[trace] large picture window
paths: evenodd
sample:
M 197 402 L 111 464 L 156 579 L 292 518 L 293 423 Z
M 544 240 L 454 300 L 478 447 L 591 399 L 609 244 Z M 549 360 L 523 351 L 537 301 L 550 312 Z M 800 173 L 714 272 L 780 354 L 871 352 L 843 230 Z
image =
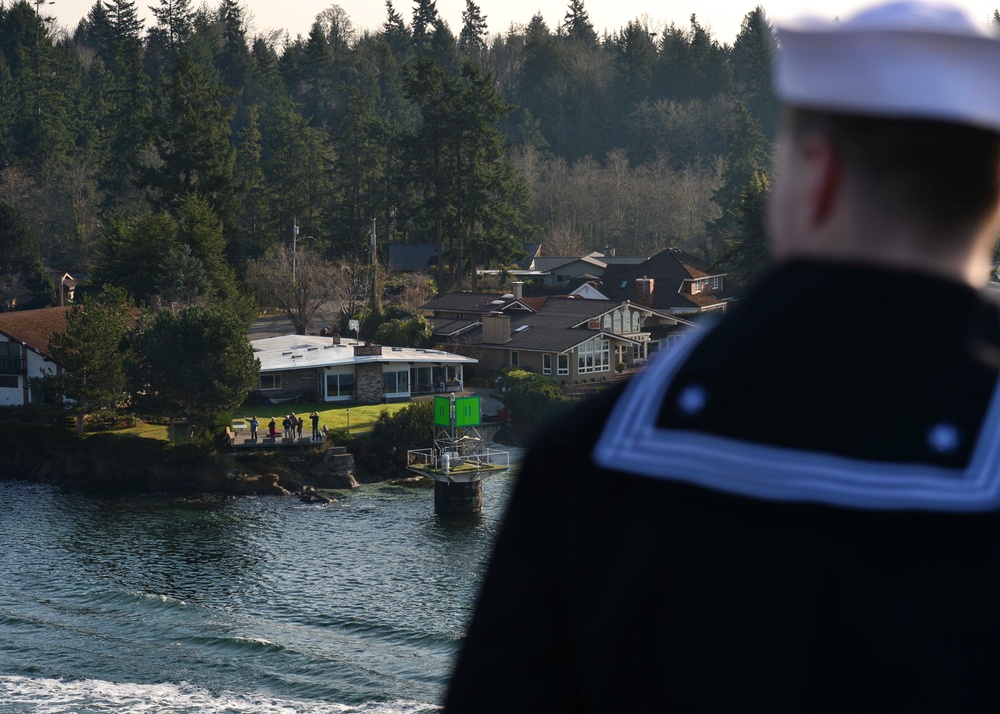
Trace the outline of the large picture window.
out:
M 610 345 L 607 339 L 593 339 L 577 347 L 578 357 L 578 373 L 583 374 L 610 370 Z
M 260 377 L 260 390 L 278 390 L 282 388 L 282 380 L 280 374 L 262 374 Z
M 332 373 L 328 372 L 326 376 L 326 399 L 332 401 L 346 401 L 352 399 L 355 380 L 355 375 L 352 367 L 342 367 L 337 369 Z
M 383 392 L 384 396 L 388 397 L 409 396 L 410 392 L 409 381 L 409 372 L 408 367 L 398 371 L 389 371 L 389 365 L 383 364 Z

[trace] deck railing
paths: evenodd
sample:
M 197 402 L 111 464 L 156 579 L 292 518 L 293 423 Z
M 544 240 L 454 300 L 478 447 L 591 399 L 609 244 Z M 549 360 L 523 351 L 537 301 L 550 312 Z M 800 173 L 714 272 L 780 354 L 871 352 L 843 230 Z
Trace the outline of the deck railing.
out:
M 22 357 L 18 356 L 0 356 L 0 374 L 5 375 L 18 375 L 23 373 L 24 361 Z

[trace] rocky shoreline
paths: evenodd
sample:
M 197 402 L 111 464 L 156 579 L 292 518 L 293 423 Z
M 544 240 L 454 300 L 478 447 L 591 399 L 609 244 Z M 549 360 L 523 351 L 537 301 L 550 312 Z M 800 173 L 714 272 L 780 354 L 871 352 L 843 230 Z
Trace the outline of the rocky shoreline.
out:
M 189 447 L 171 445 L 156 441 L 110 434 L 94 435 L 84 439 L 63 430 L 32 426 L 29 431 L 18 424 L 0 444 L 0 478 L 50 483 L 87 490 L 117 493 L 206 493 L 226 495 L 298 495 L 305 500 L 316 502 L 330 498 L 319 492 L 323 490 L 346 490 L 358 487 L 353 456 L 343 447 L 329 447 L 325 444 L 288 453 L 266 452 L 236 455 L 228 451 L 206 454 Z

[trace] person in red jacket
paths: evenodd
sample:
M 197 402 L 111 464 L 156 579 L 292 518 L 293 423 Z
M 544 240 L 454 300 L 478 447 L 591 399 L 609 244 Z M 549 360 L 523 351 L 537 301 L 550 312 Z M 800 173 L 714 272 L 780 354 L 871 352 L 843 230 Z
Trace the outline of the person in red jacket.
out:
M 985 290 L 1000 219 L 1000 43 L 956 8 L 905 2 L 870 8 L 843 22 L 779 25 L 775 80 L 786 111 L 777 146 L 768 223 L 775 268 L 714 327 L 688 336 L 627 385 L 577 409 L 542 434 L 523 465 L 444 703 L 446 712 L 998 712 L 1000 700 L 1000 307 Z

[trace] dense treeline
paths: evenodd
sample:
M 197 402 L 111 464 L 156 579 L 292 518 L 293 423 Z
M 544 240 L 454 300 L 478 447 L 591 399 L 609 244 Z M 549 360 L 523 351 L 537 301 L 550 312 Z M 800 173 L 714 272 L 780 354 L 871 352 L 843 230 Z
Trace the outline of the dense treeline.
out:
M 46 293 L 40 266 L 89 273 L 98 285 L 118 285 L 146 304 L 236 299 L 249 260 L 258 261 L 297 234 L 298 245 L 332 260 L 366 255 L 373 226 L 380 242 L 432 242 L 439 246 L 438 289 L 475 281 L 473 266 L 506 266 L 518 257 L 521 242 L 541 238 L 549 255 L 614 245 L 621 253 L 648 254 L 674 244 L 716 261 L 737 247 L 746 186 L 759 185 L 777 112 L 769 77 L 770 30 L 760 7 L 749 13 L 733 45 L 718 43 L 693 15 L 689 27 L 654 28 L 637 19 L 599 38 L 580 0 L 570 0 L 564 20 L 550 26 L 540 15 L 493 36 L 477 3 L 468 0 L 458 35 L 437 14 L 434 0 L 416 0 L 409 25 L 390 0 L 381 29 L 360 34 L 338 5 L 321 12 L 306 37 L 251 35 L 240 0 L 223 0 L 214 8 L 184 0 L 158 0 L 153 27 L 143 27 L 134 0 L 98 0 L 72 32 L 54 32 L 41 4 L 21 0 L 0 8 L 0 209 L 0 289 L 5 297 Z

